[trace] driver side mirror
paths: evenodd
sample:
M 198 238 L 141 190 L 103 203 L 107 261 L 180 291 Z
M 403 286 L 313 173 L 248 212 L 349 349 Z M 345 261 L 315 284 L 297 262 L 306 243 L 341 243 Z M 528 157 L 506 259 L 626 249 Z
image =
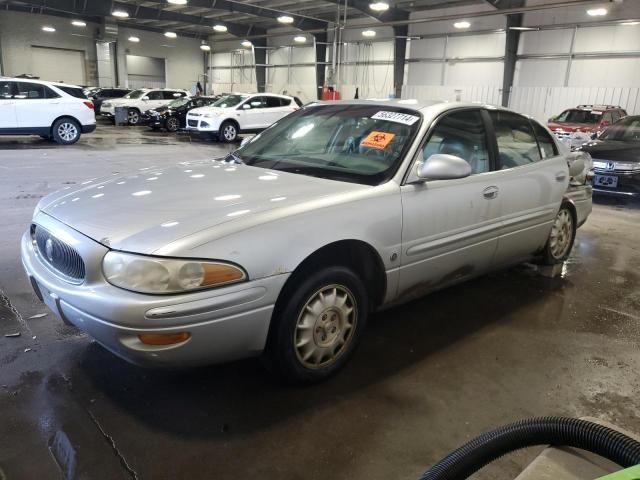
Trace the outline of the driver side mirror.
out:
M 418 164 L 417 175 L 420 179 L 431 180 L 443 180 L 464 178 L 470 176 L 472 173 L 471 167 L 467 161 L 457 156 L 446 154 L 433 154 L 425 161 Z
M 148 96 L 144 96 L 140 99 L 143 101 L 148 101 L 149 99 L 149 97 Z

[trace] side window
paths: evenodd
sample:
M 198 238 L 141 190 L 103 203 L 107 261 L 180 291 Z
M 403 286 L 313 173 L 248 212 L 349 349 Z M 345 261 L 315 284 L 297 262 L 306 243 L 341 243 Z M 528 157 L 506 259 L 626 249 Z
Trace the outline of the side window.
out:
M 536 121 L 532 120 L 531 123 L 533 127 L 540 149 L 543 158 L 549 158 L 558 155 L 557 147 L 547 130 L 543 127 Z
M 432 154 L 445 154 L 454 155 L 463 159 L 469 163 L 474 174 L 490 171 L 490 166 L 486 132 L 480 110 L 464 110 L 447 115 L 438 122 L 428 141 L 423 148 L 423 159 L 427 160 Z
M 44 85 L 26 82 L 16 82 L 17 90 L 15 97 L 17 99 L 39 99 L 52 98 L 56 96 L 52 91 L 48 98 L 47 95 L 47 89 Z
M 498 147 L 497 169 L 506 169 L 526 165 L 541 160 L 541 155 L 531 126 L 528 119 L 520 115 L 509 112 L 499 111 L 490 111 L 489 113 L 492 120 Z
M 291 103 L 291 99 L 281 98 L 280 100 L 281 106 L 289 106 Z
M 0 100 L 5 99 L 12 99 L 14 96 L 15 91 L 14 88 L 14 82 L 6 81 L 0 81 Z
M 163 93 L 164 92 L 158 91 L 151 91 L 146 94 L 146 95 L 149 99 L 150 100 L 161 100 L 164 98 Z
M 179 92 L 169 91 L 162 91 L 164 92 L 160 92 L 162 96 L 163 99 L 168 100 L 174 100 L 178 98 L 181 98 L 182 96 Z
M 266 108 L 278 108 L 282 105 L 281 103 L 281 99 L 278 97 L 267 96 L 266 99 Z
M 266 104 L 266 100 L 265 97 L 255 97 L 250 99 L 247 103 L 251 106 L 251 109 L 261 108 L 265 108 Z

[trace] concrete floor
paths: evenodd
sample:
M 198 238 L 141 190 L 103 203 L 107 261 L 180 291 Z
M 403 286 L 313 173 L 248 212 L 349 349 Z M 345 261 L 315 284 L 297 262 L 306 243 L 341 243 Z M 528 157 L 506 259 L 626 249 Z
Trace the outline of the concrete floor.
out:
M 287 479 L 414 479 L 430 464 L 482 431 L 524 417 L 552 414 L 599 417 L 640 433 L 640 341 L 640 206 L 606 199 L 597 203 L 587 224 L 578 233 L 575 249 L 562 278 L 546 279 L 525 266 L 483 277 L 374 316 L 356 355 L 344 371 L 324 384 L 303 388 L 281 387 L 254 360 L 186 371 L 152 371 L 126 364 L 74 329 L 64 326 L 37 300 L 25 278 L 19 260 L 19 240 L 40 197 L 63 186 L 105 174 L 216 156 L 231 147 L 194 139 L 101 125 L 95 134 L 85 136 L 77 146 L 61 148 L 37 139 L 0 139 L 0 479 L 63 478 L 49 451 L 50 444 L 76 460 L 76 479 L 221 479 L 244 478 Z M 511 479 L 536 452 L 525 452 L 506 457 L 476 477 Z M 67 435 L 71 448 L 62 448 L 60 432 Z M 17 331 L 21 337 L 4 337 Z

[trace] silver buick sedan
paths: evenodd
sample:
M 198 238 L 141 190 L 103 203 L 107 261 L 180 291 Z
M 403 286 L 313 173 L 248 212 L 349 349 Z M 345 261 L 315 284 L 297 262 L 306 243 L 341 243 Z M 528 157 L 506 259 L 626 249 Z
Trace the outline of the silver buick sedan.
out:
M 584 169 L 586 154 L 568 152 L 547 129 L 532 119 L 501 108 L 476 104 L 354 101 L 311 104 L 284 118 L 223 159 L 189 164 L 93 181 L 49 195 L 40 202 L 22 242 L 22 261 L 36 293 L 57 316 L 85 331 L 113 353 L 136 364 L 179 366 L 221 362 L 262 354 L 268 367 L 291 383 L 322 380 L 343 366 L 354 350 L 372 311 L 494 270 L 532 259 L 548 264 L 562 263 L 570 253 L 576 232 L 591 211 L 591 187 L 576 188 L 575 180 Z

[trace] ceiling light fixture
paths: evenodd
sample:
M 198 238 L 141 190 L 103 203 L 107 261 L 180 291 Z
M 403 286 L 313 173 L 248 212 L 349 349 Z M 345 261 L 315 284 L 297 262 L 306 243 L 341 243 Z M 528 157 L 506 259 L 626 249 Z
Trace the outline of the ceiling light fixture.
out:
M 278 22 L 286 24 L 290 24 L 294 22 L 294 18 L 290 16 L 284 15 L 283 16 L 279 16 L 277 19 Z
M 470 22 L 466 21 L 458 21 L 460 22 L 456 22 L 452 25 L 457 29 L 466 29 L 470 27 L 471 26 Z
M 252 47 L 252 42 L 247 40 L 243 40 L 241 43 L 242 46 L 245 47 Z
M 55 28 L 48 26 L 43 26 L 42 29 L 43 31 L 52 33 L 53 32 L 57 31 L 56 30 Z
M 168 3 L 176 5 L 185 5 L 187 4 L 187 0 L 167 0 L 168 2 Z
M 295 36 L 293 40 L 298 43 L 305 43 L 307 39 L 303 36 Z
M 593 8 L 595 9 L 591 9 L 587 10 L 587 14 L 590 16 L 604 16 L 608 13 L 606 8 Z
M 174 32 L 168 31 L 164 33 L 164 36 L 168 38 L 176 38 L 177 36 L 178 35 Z
M 86 25 L 87 24 L 83 21 L 79 20 L 74 20 L 70 23 L 72 23 L 72 25 L 79 27 L 85 27 Z
M 129 13 L 123 10 L 114 10 L 112 13 L 113 16 L 120 18 L 127 18 L 129 17 Z
M 389 4 L 384 2 L 375 2 L 370 4 L 369 3 L 369 8 L 374 11 L 381 12 L 385 11 L 389 9 Z
M 203 44 L 199 46 L 202 51 L 208 52 L 212 49 L 211 48 L 210 46 L 206 44 Z
M 130 36 L 128 39 L 129 42 L 138 43 L 140 42 L 140 39 L 138 37 L 134 36 Z
M 217 32 L 227 32 L 228 29 L 227 26 L 219 24 L 213 26 L 213 30 L 214 30 Z
M 371 30 L 366 30 L 362 32 L 362 35 L 365 37 L 375 37 L 376 33 L 375 31 Z

